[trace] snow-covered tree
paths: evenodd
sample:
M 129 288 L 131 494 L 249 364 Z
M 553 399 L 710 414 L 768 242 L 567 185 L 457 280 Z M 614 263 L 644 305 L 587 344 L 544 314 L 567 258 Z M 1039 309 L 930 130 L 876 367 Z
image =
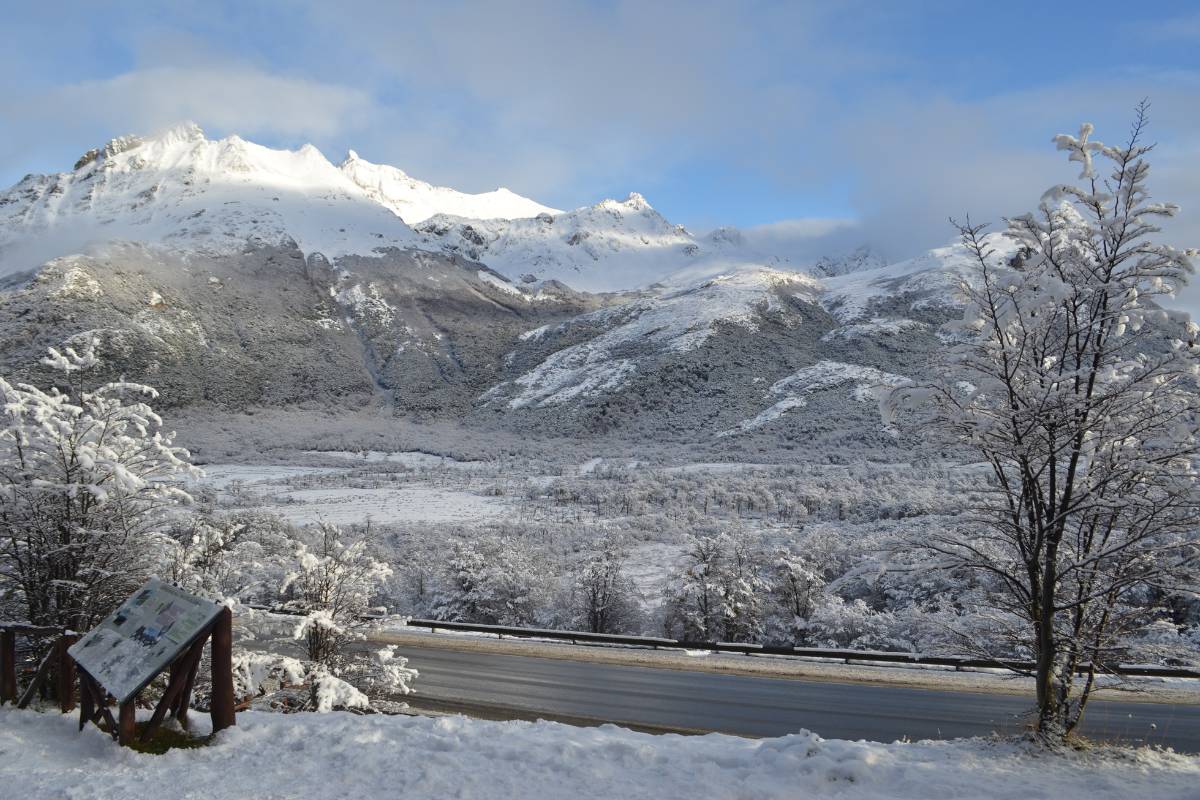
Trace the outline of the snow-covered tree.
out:
M 304 642 L 309 660 L 330 667 L 336 667 L 347 643 L 362 639 L 369 622 L 366 616 L 373 607 L 373 601 L 383 583 L 391 574 L 391 567 L 373 557 L 366 537 L 351 541 L 338 527 L 323 523 L 317 526 L 312 542 L 298 544 L 292 567 L 284 579 L 280 592 L 285 599 L 284 608 L 304 614 L 295 629 L 294 637 Z
M 268 514 L 245 512 L 217 516 L 203 511 L 178 521 L 167 531 L 170 541 L 166 552 L 164 577 L 189 591 L 219 600 L 256 601 L 274 601 L 294 558 L 295 542 L 282 519 Z
M 307 542 L 301 541 L 295 550 L 291 566 L 279 588 L 283 609 L 304 614 L 291 630 L 292 639 L 302 642 L 307 659 L 303 661 L 282 656 L 251 653 L 239 654 L 235 663 L 242 690 L 252 694 L 260 692 L 266 679 L 304 684 L 309 690 L 298 710 L 369 709 L 373 699 L 409 693 L 418 673 L 407 666 L 407 659 L 397 655 L 394 644 L 373 651 L 362 648 L 352 650 L 348 645 L 365 640 L 369 627 L 373 601 L 391 573 L 391 567 L 373 557 L 368 534 L 353 538 L 334 525 L 320 524 Z
M 770 587 L 764 575 L 763 560 L 760 544 L 757 538 L 744 535 L 734 535 L 727 538 L 723 575 L 722 602 L 723 632 L 725 640 L 741 642 L 759 642 L 763 639 L 767 600 Z
M 960 340 L 935 384 L 901 390 L 893 400 L 930 401 L 935 424 L 985 459 L 994 479 L 990 499 L 979 507 L 967 534 L 956 527 L 928 532 L 919 543 L 940 555 L 942 566 L 981 572 L 994 590 L 992 600 L 1022 627 L 995 633 L 1021 645 L 1036 661 L 1037 731 L 1046 738 L 1067 736 L 1079 723 L 1100 666 L 1121 657 L 1126 636 L 1148 621 L 1145 608 L 1132 601 L 1153 587 L 1164 590 L 1195 584 L 1199 496 L 1196 469 L 1200 404 L 1197 328 L 1184 313 L 1163 309 L 1157 301 L 1174 296 L 1192 270 L 1192 255 L 1155 241 L 1158 220 L 1176 215 L 1176 206 L 1152 201 L 1147 188 L 1146 105 L 1141 105 L 1127 143 L 1116 148 L 1091 139 L 1092 127 L 1084 124 L 1078 136 L 1057 135 L 1056 145 L 1082 166 L 1079 185 L 1054 186 L 1043 196 L 1037 212 L 1009 220 L 1005 236 L 1016 248 L 1014 257 L 1000 259 L 1001 240 L 969 222 L 959 230 L 975 266 L 975 278 L 962 286 L 970 302 L 958 331 Z M 1111 166 L 1106 178 L 1098 174 L 1101 160 Z
M 807 639 L 813 646 L 867 650 L 906 650 L 905 644 L 890 636 L 895 620 L 891 613 L 874 611 L 860 598 L 848 601 L 835 594 L 825 593 L 817 600 L 810 615 L 801 625 Z
M 90 386 L 87 378 L 100 366 L 95 339 L 87 337 L 79 348 L 51 349 L 43 363 L 62 372 L 64 388 L 41 388 L 0 378 L 0 582 L 15 585 L 31 622 L 85 630 L 110 611 L 149 576 L 159 562 L 165 543 L 162 534 L 171 508 L 190 500 L 176 480 L 195 471 L 188 463 L 189 453 L 173 444 L 171 434 L 162 432 L 162 420 L 141 398 L 155 398 L 158 393 L 149 386 L 121 381 Z
M 755 538 L 741 531 L 686 537 L 682 563 L 670 580 L 665 593 L 666 623 L 668 629 L 679 628 L 684 638 L 702 641 L 759 641 L 762 637 L 769 586 L 763 575 L 762 559 Z
M 681 566 L 671 578 L 664 593 L 668 632 L 677 625 L 681 629 L 683 637 L 687 639 L 711 641 L 720 638 L 723 632 L 722 619 L 722 562 L 724 555 L 724 540 L 718 535 L 689 537 L 685 541 L 685 550 Z
M 431 611 L 437 619 L 515 626 L 534 624 L 546 602 L 547 579 L 542 567 L 521 540 L 514 537 L 485 537 L 475 541 L 459 543 L 447 562 L 442 586 L 433 602 Z
M 809 558 L 786 548 L 781 548 L 774 553 L 768 566 L 767 577 L 770 587 L 770 594 L 774 607 L 774 617 L 777 621 L 776 639 L 788 636 L 795 642 L 798 633 L 804 629 L 804 622 L 812 614 L 814 603 L 825 583 L 824 579 L 817 567 Z
M 573 623 L 581 629 L 598 633 L 618 633 L 631 631 L 639 614 L 636 587 L 624 570 L 628 554 L 618 541 L 610 537 L 602 541 L 600 550 L 577 564 L 571 574 L 572 590 Z

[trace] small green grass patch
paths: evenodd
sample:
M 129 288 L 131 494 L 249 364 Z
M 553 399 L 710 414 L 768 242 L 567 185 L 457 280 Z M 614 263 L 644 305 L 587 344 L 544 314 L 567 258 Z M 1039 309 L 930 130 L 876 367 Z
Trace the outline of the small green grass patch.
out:
M 159 755 L 174 749 L 194 749 L 207 746 L 213 738 L 211 735 L 201 736 L 192 735 L 187 731 L 175 726 L 161 725 L 147 741 L 142 741 L 141 737 L 149 722 L 139 722 L 136 726 L 136 735 L 129 745 L 130 749 L 143 753 Z

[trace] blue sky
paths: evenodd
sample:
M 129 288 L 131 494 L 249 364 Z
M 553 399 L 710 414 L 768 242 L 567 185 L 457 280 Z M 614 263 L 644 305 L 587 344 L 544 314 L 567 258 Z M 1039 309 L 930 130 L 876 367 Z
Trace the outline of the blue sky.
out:
M 1184 205 L 1185 218 L 1168 234 L 1200 245 L 1200 6 L 1191 2 L 1048 4 L 1037 2 L 659 2 L 379 3 L 339 2 L 126 3 L 7 4 L 0 40 L 0 141 L 0 183 L 11 184 L 26 172 L 65 171 L 83 151 L 121 133 L 149 131 L 191 118 L 215 136 L 236 132 L 263 144 L 295 146 L 311 140 L 336 162 L 351 147 L 370 160 L 394 164 L 420 178 L 474 192 L 503 185 L 553 206 L 572 207 L 639 190 L 670 219 L 700 230 L 722 224 L 757 227 L 813 217 L 855 221 L 847 242 L 867 241 L 897 259 L 951 239 L 948 214 L 993 219 L 1030 208 L 1046 186 L 1075 176 L 1049 143 L 1052 135 L 1094 120 L 1100 138 L 1121 139 L 1135 102 L 1151 97 L 1157 195 Z

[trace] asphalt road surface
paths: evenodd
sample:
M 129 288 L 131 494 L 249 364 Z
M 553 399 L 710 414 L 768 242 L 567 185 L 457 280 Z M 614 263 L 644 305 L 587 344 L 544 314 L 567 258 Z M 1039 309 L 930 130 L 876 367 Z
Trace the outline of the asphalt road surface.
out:
M 419 671 L 413 706 L 467 711 L 498 718 L 545 718 L 584 722 L 607 722 L 657 729 L 728 733 L 755 736 L 776 736 L 807 729 L 827 738 L 889 742 L 900 739 L 954 738 L 1018 732 L 1033 699 L 1010 695 L 731 675 L 420 647 L 406 643 L 401 651 Z M 1082 733 L 1094 739 L 1170 746 L 1181 752 L 1200 753 L 1200 706 L 1093 700 L 1086 713 Z

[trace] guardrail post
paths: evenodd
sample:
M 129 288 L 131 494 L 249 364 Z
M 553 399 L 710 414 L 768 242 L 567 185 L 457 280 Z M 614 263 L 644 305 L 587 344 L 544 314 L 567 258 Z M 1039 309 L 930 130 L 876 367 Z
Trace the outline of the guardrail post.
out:
M 1 630 L 0 635 L 0 704 L 17 701 L 17 694 L 15 652 L 16 634 L 11 630 Z

